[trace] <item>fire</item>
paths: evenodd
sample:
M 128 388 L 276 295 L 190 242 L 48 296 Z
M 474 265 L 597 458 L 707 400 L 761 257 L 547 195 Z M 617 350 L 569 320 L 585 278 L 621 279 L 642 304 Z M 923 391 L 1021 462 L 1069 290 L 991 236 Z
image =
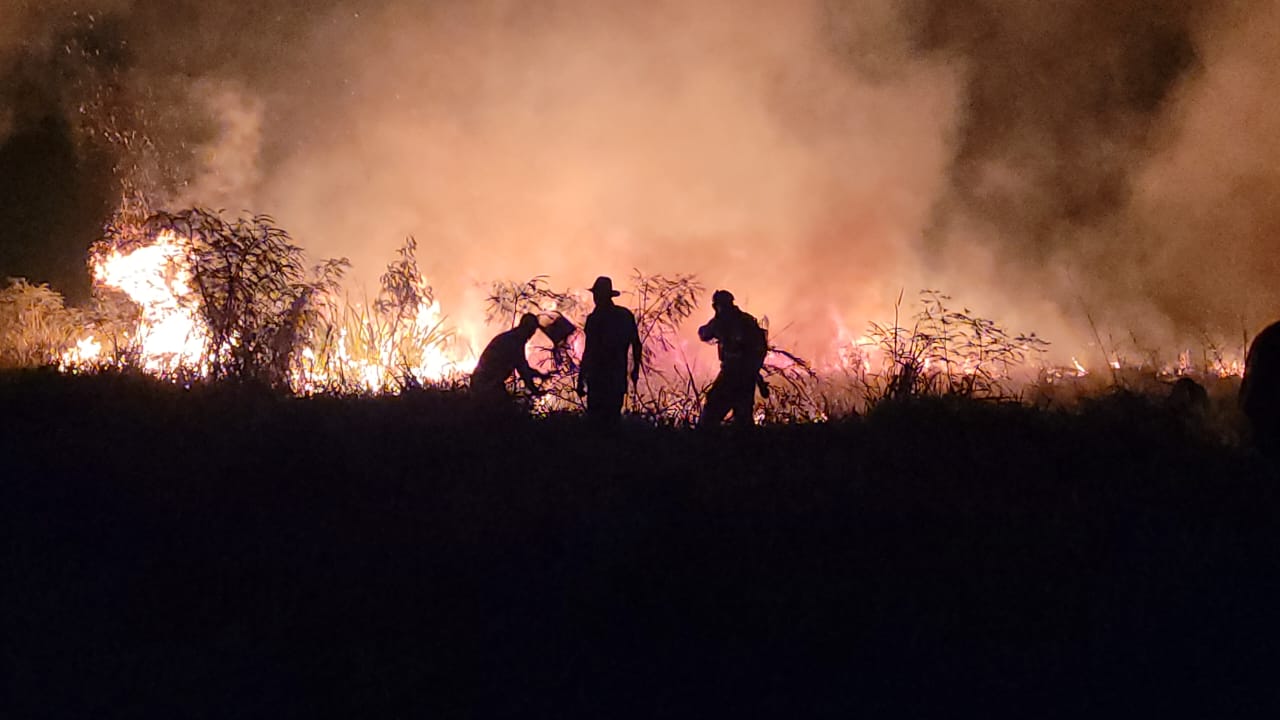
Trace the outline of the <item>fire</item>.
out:
M 1243 377 L 1245 370 L 1245 363 L 1239 359 L 1227 360 L 1218 359 L 1213 364 L 1212 369 L 1220 378 L 1235 377 Z
M 411 245 L 406 248 L 397 293 L 386 290 L 371 307 L 347 301 L 336 285 L 298 283 L 291 287 L 303 288 L 292 309 L 309 307 L 305 323 L 299 313 L 276 330 L 282 340 L 267 355 L 282 365 L 283 379 L 295 393 L 393 393 L 410 386 L 462 379 L 473 370 L 477 360 L 469 339 L 447 324 L 443 310 L 413 260 Z M 139 243 L 136 236 L 96 251 L 89 261 L 95 286 L 116 289 L 138 306 L 136 324 L 114 332 L 110 341 L 86 331 L 58 356 L 63 370 L 125 361 L 104 356 L 104 347 L 120 348 L 123 339 L 128 361 L 153 374 L 208 377 L 217 361 L 233 355 L 242 342 L 261 342 L 261 335 L 224 334 L 223 347 L 213 348 L 192 263 L 199 240 L 165 229 Z M 991 356 L 978 335 L 965 343 L 952 325 L 944 337 L 907 327 L 872 325 L 866 334 L 852 333 L 833 309 L 834 340 L 830 348 L 811 365 L 786 353 L 772 353 L 767 363 L 773 371 L 794 369 L 840 383 L 870 394 L 893 392 L 897 381 L 921 382 L 921 392 L 1002 392 L 1030 381 L 1028 370 L 1052 383 L 1091 376 L 1090 369 L 1073 356 L 1069 365 L 1043 364 L 1035 336 L 1010 339 Z M 1131 365 L 1120 352 L 1109 350 L 1103 357 L 1113 373 L 1127 368 L 1164 377 L 1191 375 L 1227 377 L 1243 375 L 1243 361 L 1210 348 L 1200 363 L 1194 362 L 1190 349 L 1179 354 L 1176 363 L 1156 367 Z M 568 408 L 565 400 L 545 397 L 536 400 L 535 408 L 548 412 Z M 537 306 L 545 313 L 558 313 L 559 303 L 553 299 Z M 960 317 L 985 332 L 993 326 L 989 322 Z M 573 341 L 581 352 L 582 335 L 578 332 Z M 646 385 L 645 392 L 667 392 Z
M 141 308 L 141 317 L 135 337 L 140 346 L 142 368 L 152 372 L 169 372 L 184 367 L 201 369 L 207 366 L 204 355 L 208 331 L 198 314 L 198 298 L 192 290 L 186 243 L 171 231 L 164 231 L 157 236 L 154 243 L 125 252 L 115 249 L 91 261 L 94 281 L 100 285 L 122 291 Z
M 329 297 L 324 319 L 338 328 L 326 343 L 304 338 L 293 353 L 287 381 L 295 392 L 307 394 L 324 391 L 388 392 L 402 388 L 406 382 L 436 382 L 462 376 L 474 369 L 475 362 L 463 338 L 446 333 L 441 306 L 424 291 L 421 302 L 390 326 L 369 320 L 369 313 Z M 209 373 L 209 331 L 200 314 L 202 299 L 194 287 L 190 258 L 191 241 L 170 230 L 163 230 L 149 243 L 129 249 L 111 248 L 90 259 L 94 285 L 121 291 L 140 308 L 137 325 L 128 335 L 136 347 L 140 367 L 153 374 L 168 374 L 179 370 L 203 377 Z M 88 333 L 61 357 L 64 369 L 101 363 L 102 342 Z M 229 344 L 236 347 L 237 338 L 232 337 Z
M 462 359 L 456 357 L 439 343 L 422 343 L 423 352 L 419 363 L 411 369 L 416 376 L 432 380 L 441 380 L 453 375 L 468 373 L 474 370 L 478 358 Z M 429 303 L 420 304 L 411 329 L 412 336 L 420 338 L 428 338 L 443 325 L 443 318 L 439 302 L 434 300 Z
M 99 361 L 103 346 L 91 336 L 78 339 L 73 347 L 62 354 L 59 366 L 63 370 L 92 365 Z
M 865 334 L 854 337 L 837 313 L 832 311 L 831 315 L 836 331 L 834 352 L 835 358 L 834 363 L 823 369 L 830 371 L 866 375 L 873 371 L 871 354 L 876 350 L 876 342 Z
M 290 384 L 297 393 L 310 394 L 331 390 L 355 390 L 372 393 L 397 391 L 408 378 L 420 383 L 445 381 L 462 377 L 474 370 L 477 359 L 470 354 L 462 337 L 442 335 L 444 320 L 439 303 L 433 300 L 420 302 L 406 323 L 387 329 L 363 321 L 350 330 L 345 324 L 339 328 L 330 348 L 304 345 L 298 353 L 298 360 L 290 377 Z
M 1084 377 L 1089 375 L 1089 371 L 1073 356 L 1071 359 L 1072 364 L 1075 369 L 1077 377 Z

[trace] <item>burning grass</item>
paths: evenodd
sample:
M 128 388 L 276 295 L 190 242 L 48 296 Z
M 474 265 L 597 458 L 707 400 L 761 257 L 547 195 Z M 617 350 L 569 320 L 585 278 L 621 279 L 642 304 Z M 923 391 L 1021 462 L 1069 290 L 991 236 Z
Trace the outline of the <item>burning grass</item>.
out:
M 16 280 L 0 293 L 0 367 L 57 366 L 68 372 L 136 370 L 182 382 L 234 380 L 261 384 L 295 394 L 384 394 L 425 387 L 462 386 L 485 339 L 461 337 L 451 324 L 419 262 L 417 242 L 409 237 L 383 273 L 376 296 L 355 298 L 344 286 L 347 260 L 329 259 L 309 268 L 302 249 L 267 215 L 227 219 L 219 213 L 193 208 L 179 213 L 122 214 L 90 253 L 95 298 L 87 308 L 67 308 L 54 290 Z M 1015 332 L 964 307 L 957 310 L 948 294 L 926 289 L 912 309 L 899 297 L 890 322 L 872 322 L 857 340 L 843 329 L 830 354 L 812 361 L 774 343 L 762 372 L 771 392 L 757 403 L 756 420 L 765 424 L 817 422 L 866 413 L 883 401 L 937 395 L 1053 406 L 1119 388 L 1163 396 L 1174 379 L 1192 377 L 1207 385 L 1215 398 L 1228 396 L 1242 369 L 1236 352 L 1206 340 L 1202 352 L 1182 351 L 1174 361 L 1160 363 L 1160 354 L 1097 341 L 1110 366 L 1096 373 L 1076 359 L 1066 368 L 1044 361 L 1049 343 L 1034 333 Z M 697 367 L 683 328 L 698 308 L 705 290 L 696 277 L 648 275 L 635 271 L 627 304 L 635 311 L 645 351 L 640 382 L 629 392 L 626 411 L 656 425 L 689 426 L 695 422 L 714 369 Z M 582 401 L 574 391 L 588 301 L 581 290 L 555 290 L 546 276 L 521 282 L 501 281 L 491 284 L 486 322 L 490 328 L 512 327 L 523 312 L 538 314 L 552 343 L 536 341 L 530 357 L 551 376 L 537 396 L 522 400 L 529 410 L 540 415 L 581 411 Z

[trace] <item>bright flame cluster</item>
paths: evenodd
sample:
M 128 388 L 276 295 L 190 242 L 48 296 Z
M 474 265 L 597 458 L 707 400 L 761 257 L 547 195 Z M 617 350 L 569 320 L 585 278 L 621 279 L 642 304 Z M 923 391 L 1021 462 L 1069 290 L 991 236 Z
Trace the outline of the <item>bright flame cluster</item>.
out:
M 408 379 L 422 384 L 460 377 L 474 369 L 475 362 L 465 345 L 442 331 L 443 317 L 438 301 L 424 301 L 405 317 L 393 323 L 369 321 L 369 315 L 330 303 L 323 312 L 336 328 L 325 342 L 300 337 L 290 365 L 289 381 L 293 391 L 306 394 L 324 391 L 387 392 L 402 388 Z M 167 229 L 157 235 L 151 243 L 130 249 L 113 248 L 90 258 L 94 285 L 121 291 L 140 308 L 136 325 L 125 333 L 125 341 L 131 346 L 141 369 L 159 376 L 180 371 L 202 377 L 209 373 L 209 331 L 200 314 L 201 298 L 193 288 L 189 240 Z M 102 341 L 88 333 L 61 357 L 63 367 L 67 369 L 120 362 L 104 357 Z M 357 318 L 349 329 L 343 319 Z
M 141 316 L 133 338 L 139 347 L 142 367 L 151 372 L 171 372 L 184 367 L 194 368 L 199 372 L 207 371 L 207 360 L 204 354 L 209 331 L 198 315 L 198 299 L 192 289 L 190 268 L 187 260 L 188 242 L 171 231 L 163 231 L 151 244 L 126 252 L 115 249 L 91 260 L 94 283 L 122 291 L 141 308 Z
M 358 319 L 352 329 L 342 323 L 333 342 L 302 346 L 289 379 L 295 392 L 310 394 L 335 389 L 377 393 L 399 390 L 407 377 L 419 382 L 437 382 L 460 378 L 474 370 L 476 359 L 458 351 L 462 344 L 442 334 L 443 317 L 439 302 L 421 302 L 409 317 L 387 328 Z

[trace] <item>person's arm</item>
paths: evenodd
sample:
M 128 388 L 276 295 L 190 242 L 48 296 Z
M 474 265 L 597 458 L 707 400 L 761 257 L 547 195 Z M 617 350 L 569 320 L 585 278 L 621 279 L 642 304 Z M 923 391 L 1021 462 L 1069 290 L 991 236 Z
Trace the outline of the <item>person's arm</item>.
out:
M 630 315 L 630 326 L 631 340 L 633 367 L 632 365 L 631 377 L 633 384 L 638 381 L 643 359 L 643 346 L 638 333 L 638 328 L 635 320 L 634 315 Z
M 592 331 L 593 314 L 589 315 L 584 325 L 583 331 L 585 335 L 584 348 L 582 356 L 579 364 L 579 369 L 576 387 L 576 392 L 580 395 L 585 395 L 588 391 L 586 379 L 592 354 Z
M 536 394 L 540 392 L 539 388 L 533 382 L 534 377 L 545 377 L 545 375 L 533 369 L 529 364 L 525 355 L 522 347 L 515 364 L 515 368 L 520 377 L 529 391 Z
M 698 329 L 698 335 L 701 341 L 710 343 L 717 338 L 716 316 Z

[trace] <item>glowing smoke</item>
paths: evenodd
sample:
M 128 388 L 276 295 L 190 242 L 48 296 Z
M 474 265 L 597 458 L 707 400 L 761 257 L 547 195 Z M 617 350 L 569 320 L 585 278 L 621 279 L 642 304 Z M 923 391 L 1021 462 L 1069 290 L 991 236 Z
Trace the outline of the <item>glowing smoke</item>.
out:
M 1067 0 L 1030 4 L 1013 0 L 886 2 L 523 2 L 259 1 L 238 8 L 197 2 L 29 3 L 3 0 L 13 22 L 0 21 L 0 71 L 29 78 L 37 59 L 71 36 L 128 48 L 114 63 L 114 103 L 140 111 L 177 176 L 160 189 L 167 200 L 270 212 L 317 256 L 348 255 L 371 282 L 405 234 L 415 234 L 445 311 L 465 325 L 478 318 L 482 281 L 547 273 L 561 286 L 584 285 L 599 273 L 695 271 L 710 287 L 730 286 L 748 307 L 811 348 L 833 335 L 832 316 L 855 326 L 886 313 L 899 288 L 941 287 L 977 310 L 1047 336 L 1072 354 L 1092 337 L 1082 316 L 1086 307 L 1105 327 L 1167 350 L 1205 330 L 1230 337 L 1276 314 L 1277 157 L 1280 113 L 1274 102 L 1280 12 L 1270 3 Z M 88 30 L 82 14 L 100 13 Z

